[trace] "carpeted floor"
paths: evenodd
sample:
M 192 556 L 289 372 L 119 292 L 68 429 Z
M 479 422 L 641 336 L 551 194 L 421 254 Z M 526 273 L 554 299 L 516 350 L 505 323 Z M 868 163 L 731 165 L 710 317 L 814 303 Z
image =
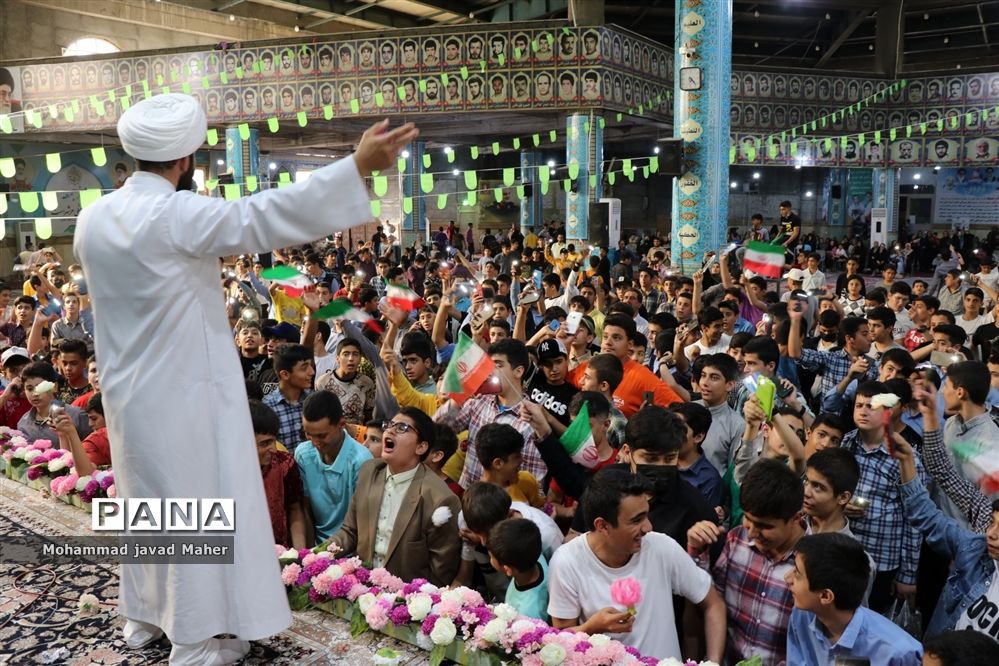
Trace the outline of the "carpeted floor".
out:
M 37 566 L 0 563 L 0 664 L 55 664 L 72 666 L 110 665 L 121 666 L 167 664 L 171 645 L 165 638 L 141 651 L 130 650 L 124 643 L 121 633 L 122 620 L 117 613 L 118 577 L 117 566 L 84 563 Z M 318 610 L 294 614 L 293 627 L 264 641 L 253 642 L 251 652 L 241 664 L 298 665 L 368 664 L 377 648 L 389 646 L 403 653 L 405 664 L 427 663 L 427 653 L 371 631 L 357 639 L 351 639 L 347 623 Z M 51 535 L 80 535 L 88 533 L 89 513 L 67 505 L 0 476 L 0 538 L 7 543 L 32 534 Z M 83 617 L 77 609 L 79 597 L 85 593 L 94 594 L 101 603 L 101 613 Z

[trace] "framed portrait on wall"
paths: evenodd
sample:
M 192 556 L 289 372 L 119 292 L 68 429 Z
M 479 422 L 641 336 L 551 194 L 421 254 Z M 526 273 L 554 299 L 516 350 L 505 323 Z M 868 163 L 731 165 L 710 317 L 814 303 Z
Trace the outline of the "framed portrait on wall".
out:
M 442 85 L 440 79 L 436 77 L 431 77 L 426 80 L 425 86 L 425 90 L 423 94 L 423 102 L 424 108 L 431 110 L 435 110 L 443 105 L 443 94 Z
M 299 110 L 309 113 L 313 112 L 316 108 L 316 94 L 314 86 L 310 84 L 307 84 L 300 87 L 299 92 Z
M 420 64 L 418 50 L 418 45 L 416 39 L 403 39 L 400 46 L 400 65 L 403 70 L 411 70 L 418 69 Z
M 336 99 L 335 90 L 333 84 L 327 82 L 319 85 L 319 101 L 321 106 L 336 105 Z
M 336 50 L 336 69 L 341 74 L 352 74 L 356 69 L 355 48 L 352 42 L 346 42 L 339 45 Z
M 783 129 L 788 127 L 788 117 L 786 106 L 778 105 L 773 108 L 773 125 L 778 129 Z
M 298 68 L 300 76 L 315 76 L 318 72 L 318 63 L 315 54 L 315 48 L 309 45 L 301 45 L 297 51 Z
M 549 102 L 553 100 L 555 91 L 554 73 L 550 70 L 535 71 L 534 82 L 534 97 L 536 102 Z M 620 75 L 618 74 L 615 79 L 616 85 L 620 86 Z
M 448 36 L 444 42 L 444 64 L 450 66 L 460 66 L 463 61 L 463 51 L 461 39 L 457 36 Z
M 839 164 L 839 154 L 840 148 L 839 143 L 835 138 L 828 141 L 824 138 L 817 140 L 814 164 L 824 166 L 831 166 Z
M 991 137 L 981 136 L 966 138 L 964 147 L 965 163 L 972 164 L 994 164 L 999 163 L 999 140 Z M 988 182 L 996 182 L 995 178 L 995 174 L 990 174 L 994 178 Z
M 575 32 L 571 31 L 567 32 L 562 32 L 558 37 L 558 59 L 562 62 L 575 62 L 578 56 L 577 43 L 577 36 Z
M 913 138 L 905 138 L 891 143 L 889 147 L 888 160 L 889 166 L 919 164 L 922 158 L 922 145 L 919 139 Z
M 441 63 L 441 50 L 439 40 L 435 37 L 429 37 L 422 40 L 422 65 L 424 69 L 436 69 L 440 67 Z
M 477 34 L 472 34 L 467 37 L 466 46 L 466 64 L 477 64 L 486 57 L 485 55 L 483 39 Z
M 824 101 L 828 101 L 832 96 L 832 84 L 829 78 L 823 77 L 817 81 L 817 99 Z
M 832 96 L 835 101 L 844 101 L 846 98 L 846 82 L 841 78 L 835 78 L 832 83 Z
M 272 114 L 278 112 L 278 96 L 275 87 L 270 85 L 260 87 L 260 97 L 259 101 L 261 113 L 266 114 Z
M 217 90 L 208 90 L 205 96 L 206 110 L 206 117 L 211 118 L 220 119 L 222 116 L 222 105 L 220 95 Z
M 860 94 L 862 98 L 867 98 L 871 96 L 874 92 L 874 83 L 869 80 L 865 80 L 862 84 Z
M 508 41 L 505 33 L 494 33 L 489 36 L 489 55 L 488 60 L 490 64 L 499 64 L 501 60 L 505 63 L 509 55 L 507 52 Z
M 743 74 L 743 81 L 742 85 L 743 95 L 747 97 L 756 97 L 756 75 L 751 73 Z
M 85 89 L 93 91 L 100 89 L 98 67 L 96 63 L 90 63 L 84 67 L 84 85 Z
M 623 77 L 624 91 L 624 103 L 629 105 L 633 104 L 633 97 L 632 78 L 628 76 Z
M 337 108 L 340 113 L 349 113 L 351 106 L 350 102 L 357 97 L 356 89 L 354 81 L 338 81 L 337 88 Z
M 943 101 L 944 97 L 944 81 L 941 79 L 930 79 L 926 84 L 925 100 L 924 101 L 928 103 L 939 103 Z
M 802 99 L 802 79 L 795 75 L 788 76 L 788 96 L 792 99 Z
M 241 118 L 240 103 L 240 96 L 238 88 L 228 88 L 223 93 L 223 117 L 227 120 L 237 120 Z
M 240 88 L 241 103 L 240 105 L 243 118 L 252 118 L 258 116 L 261 112 L 260 108 L 258 87 L 252 85 L 247 85 Z
M 741 85 L 741 77 L 737 72 L 732 72 L 730 76 L 730 97 L 737 97 L 741 95 L 742 86 Z
M 759 161 L 761 157 L 759 139 L 753 135 L 748 135 L 740 137 L 738 147 L 737 162 L 744 163 Z M 755 159 L 749 159 L 755 155 Z
M 510 64 L 517 65 L 522 65 L 529 64 L 532 59 L 531 55 L 530 36 L 525 32 L 519 32 L 513 35 L 512 41 L 511 56 L 509 60 Z
M 375 48 L 374 42 L 370 41 L 363 41 L 357 48 L 357 69 L 363 72 L 369 72 L 373 70 L 377 67 L 378 63 L 376 59 Z
M 328 43 L 319 47 L 317 56 L 318 54 L 319 73 L 327 75 L 333 73 L 335 66 L 334 50 L 332 46 Z
M 453 109 L 463 107 L 464 100 L 462 80 L 457 76 L 449 76 L 443 92 L 444 95 L 443 100 L 446 106 Z
M 625 36 L 622 41 L 622 57 L 621 64 L 628 68 L 634 67 L 633 56 L 634 45 L 632 40 Z
M 845 146 L 841 146 L 841 162 L 845 165 L 855 165 L 860 163 L 862 157 L 858 141 L 852 137 L 851 137 L 846 140 Z
M 582 59 L 589 61 L 598 60 L 601 56 L 600 42 L 601 36 L 597 30 L 591 29 L 584 32 L 583 37 Z
M 956 140 L 941 138 L 927 140 L 927 163 L 937 165 L 957 165 L 960 159 L 960 142 Z
M 968 78 L 966 85 L 966 96 L 969 101 L 976 101 L 982 99 L 985 91 L 984 80 L 983 76 L 973 76 Z
M 619 65 L 623 64 L 622 39 L 621 35 L 614 34 L 611 40 L 611 59 L 612 63 Z
M 504 74 L 496 73 L 489 76 L 489 86 L 488 97 L 490 106 L 500 106 L 504 107 L 509 103 L 508 92 L 508 81 Z
M 383 72 L 396 70 L 398 67 L 398 54 L 396 41 L 388 38 L 381 38 L 376 42 L 378 66 L 378 69 Z
M 764 128 L 770 128 L 772 123 L 772 117 L 771 106 L 768 104 L 762 104 L 758 107 L 757 120 L 758 126 Z
M 570 71 L 560 71 L 558 78 L 558 98 L 561 103 L 570 103 L 575 102 L 578 98 L 578 81 L 574 72 Z
M 269 49 L 260 50 L 259 59 L 260 63 L 261 75 L 264 78 L 273 78 L 276 74 L 275 60 L 273 51 Z
M 535 61 L 541 63 L 549 63 L 555 59 L 555 39 L 552 33 L 546 31 L 539 34 L 536 39 L 537 41 L 534 57 Z M 536 45 L 532 45 L 532 49 Z
M 803 121 L 801 111 L 801 107 L 797 106 L 791 106 L 788 110 L 788 123 L 789 127 L 794 128 L 800 127 Z
M 403 80 L 401 88 L 403 92 L 400 102 L 401 107 L 407 109 L 413 109 L 420 106 L 420 97 L 417 79 L 413 78 L 407 78 Z
M 650 50 L 648 45 L 643 43 L 641 46 L 641 61 L 640 68 L 642 72 L 646 73 L 650 73 Z
M 951 77 L 947 83 L 947 99 L 949 103 L 959 103 L 965 100 L 964 79 L 960 77 Z
M 393 78 L 382 78 L 379 83 L 379 88 L 376 92 L 376 107 L 377 105 L 377 95 L 379 91 L 382 95 L 383 109 L 390 110 L 397 108 L 399 104 L 398 93 L 396 92 L 398 81 Z
M 860 84 L 856 79 L 852 79 L 847 82 L 846 97 L 846 101 L 851 102 L 857 102 L 860 98 Z
M 776 98 L 786 98 L 788 94 L 787 83 L 787 78 L 783 75 L 775 75 L 773 78 L 773 93 Z
M 280 87 L 278 104 L 280 113 L 286 115 L 294 113 L 298 110 L 297 93 L 296 89 L 293 85 L 285 84 Z
M 999 73 L 989 75 L 988 94 L 989 99 L 994 100 L 999 100 Z
M 769 74 L 763 73 L 757 77 L 757 91 L 759 97 L 768 98 L 771 96 L 771 78 Z
M 466 82 L 466 106 L 470 108 L 484 108 L 487 103 L 486 93 L 484 89 L 484 80 L 479 76 L 475 75 L 468 78 Z
M 906 94 L 906 101 L 910 104 L 920 104 L 924 102 L 925 94 L 924 85 L 922 81 L 917 80 L 908 83 L 908 84 L 903 90 Z
M 756 105 L 751 103 L 744 103 L 742 106 L 742 125 L 748 128 L 754 128 L 758 126 L 757 113 Z
M 285 79 L 292 79 L 297 77 L 297 59 L 292 49 L 288 47 L 283 47 L 278 54 L 278 70 L 277 68 L 278 77 Z
M 807 100 L 814 100 L 816 97 L 816 80 L 812 77 L 808 77 L 803 80 L 803 97 Z

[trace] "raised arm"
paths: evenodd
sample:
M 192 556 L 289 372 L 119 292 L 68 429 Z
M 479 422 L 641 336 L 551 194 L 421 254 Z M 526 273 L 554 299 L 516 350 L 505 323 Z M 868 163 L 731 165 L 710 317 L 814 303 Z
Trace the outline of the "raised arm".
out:
M 698 270 L 693 273 L 692 279 L 694 284 L 693 288 L 692 301 L 693 312 L 695 316 L 699 314 L 702 308 L 701 303 L 703 284 L 703 280 L 704 274 L 703 270 Z

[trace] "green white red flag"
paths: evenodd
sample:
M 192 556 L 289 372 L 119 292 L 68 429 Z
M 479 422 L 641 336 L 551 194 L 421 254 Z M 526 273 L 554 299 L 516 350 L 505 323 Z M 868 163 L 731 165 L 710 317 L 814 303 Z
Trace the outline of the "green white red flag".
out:
M 312 280 L 307 276 L 303 274 L 295 268 L 285 265 L 282 265 L 264 269 L 261 273 L 262 278 L 283 286 L 287 294 L 294 298 L 301 296 L 305 289 L 313 285 Z
M 588 408 L 588 402 L 584 402 L 579 412 L 570 425 L 560 438 L 563 448 L 573 461 L 586 467 L 592 469 L 599 463 L 599 455 L 592 432 Z
M 744 269 L 750 270 L 759 275 L 773 279 L 779 279 L 784 265 L 785 255 L 783 246 L 756 241 L 750 241 L 746 246 L 746 251 L 743 261 Z
M 447 394 L 459 404 L 462 404 L 478 390 L 494 371 L 495 365 L 490 356 L 465 333 L 459 333 L 459 338 L 444 375 L 443 392 Z
M 386 290 L 386 295 L 387 303 L 392 306 L 404 311 L 411 311 L 418 310 L 427 304 L 417 293 L 408 288 L 394 285 L 389 285 Z
M 354 321 L 365 322 L 372 320 L 372 316 L 362 310 L 357 308 L 347 298 L 341 298 L 333 301 L 312 313 L 312 318 L 321 320 L 330 319 L 346 319 Z

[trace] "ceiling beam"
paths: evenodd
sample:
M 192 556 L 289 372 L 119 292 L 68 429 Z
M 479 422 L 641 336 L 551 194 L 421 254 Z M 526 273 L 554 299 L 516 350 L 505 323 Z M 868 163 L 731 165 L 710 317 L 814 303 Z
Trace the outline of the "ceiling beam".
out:
M 980 3 L 976 5 L 976 9 L 983 38 L 987 51 L 991 56 L 992 48 L 989 37 L 986 22 L 982 10 L 982 6 Z
M 849 23 L 829 46 L 818 60 L 815 66 L 820 69 L 835 53 L 839 48 L 868 17 L 868 12 L 864 11 L 860 11 L 855 13 Z
M 903 0 L 893 0 L 877 12 L 875 48 L 875 70 L 894 79 L 904 63 L 902 44 L 904 40 L 903 11 Z

